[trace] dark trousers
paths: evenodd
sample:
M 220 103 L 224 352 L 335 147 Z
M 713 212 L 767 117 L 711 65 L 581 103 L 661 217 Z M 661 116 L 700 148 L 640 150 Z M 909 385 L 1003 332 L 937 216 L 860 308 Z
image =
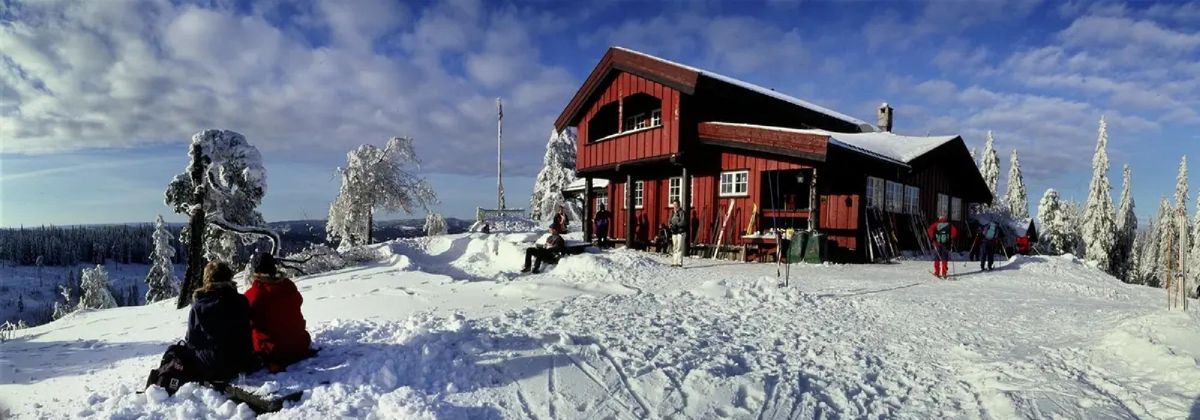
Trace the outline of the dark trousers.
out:
M 608 247 L 610 242 L 608 237 L 609 231 L 609 227 L 608 223 L 596 223 L 595 234 L 597 239 L 597 243 L 599 247 Z
M 532 271 L 537 273 L 540 269 L 542 263 L 550 264 L 554 264 L 558 262 L 558 257 L 553 251 L 543 248 L 533 247 L 526 250 L 523 270 L 529 270 L 532 262 Z
M 979 258 L 981 270 L 985 269 L 985 268 L 989 270 L 993 268 L 994 262 L 994 245 L 992 240 L 985 240 L 981 241 L 980 248 L 980 258 Z

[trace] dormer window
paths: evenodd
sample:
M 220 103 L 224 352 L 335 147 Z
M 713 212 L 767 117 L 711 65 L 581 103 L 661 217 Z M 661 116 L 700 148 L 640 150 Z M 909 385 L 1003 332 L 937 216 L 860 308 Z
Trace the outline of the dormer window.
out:
M 654 109 L 650 114 L 650 126 L 661 126 L 661 109 Z

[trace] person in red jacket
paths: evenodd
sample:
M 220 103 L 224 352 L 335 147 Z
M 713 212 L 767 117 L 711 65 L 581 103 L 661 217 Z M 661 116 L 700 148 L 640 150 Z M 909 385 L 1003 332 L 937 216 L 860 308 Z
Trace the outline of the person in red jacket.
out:
M 957 237 L 957 229 L 947 221 L 945 217 L 940 217 L 937 221 L 930 225 L 927 232 L 934 245 L 934 275 L 941 278 L 947 278 L 948 272 L 949 248 L 951 241 Z
M 255 255 L 252 262 L 253 276 L 253 284 L 244 294 L 249 302 L 253 344 L 255 352 L 271 372 L 279 372 L 288 365 L 310 356 L 311 337 L 306 330 L 306 322 L 301 311 L 303 298 L 291 280 L 277 273 L 274 257 L 269 253 L 260 253 Z

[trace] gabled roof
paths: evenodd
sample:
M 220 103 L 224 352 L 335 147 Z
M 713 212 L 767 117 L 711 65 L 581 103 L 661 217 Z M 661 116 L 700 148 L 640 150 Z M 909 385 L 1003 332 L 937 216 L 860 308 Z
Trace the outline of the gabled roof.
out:
M 778 100 L 857 126 L 864 131 L 877 131 L 874 127 L 863 121 L 818 105 L 760 86 L 721 74 L 675 62 L 641 52 L 621 47 L 610 47 L 606 53 L 556 120 L 555 127 L 561 130 L 576 120 L 584 105 L 612 70 L 620 70 L 661 83 L 686 94 L 693 94 L 700 76 Z

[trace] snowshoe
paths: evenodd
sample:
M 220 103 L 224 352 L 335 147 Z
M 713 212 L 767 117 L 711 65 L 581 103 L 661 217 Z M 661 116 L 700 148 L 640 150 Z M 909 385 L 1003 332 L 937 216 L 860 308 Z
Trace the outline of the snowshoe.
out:
M 247 404 L 257 415 L 280 411 L 283 407 L 285 402 L 296 402 L 302 399 L 304 391 L 302 390 L 280 395 L 260 395 L 235 385 L 226 383 L 209 383 L 208 385 L 223 394 L 232 401 Z

